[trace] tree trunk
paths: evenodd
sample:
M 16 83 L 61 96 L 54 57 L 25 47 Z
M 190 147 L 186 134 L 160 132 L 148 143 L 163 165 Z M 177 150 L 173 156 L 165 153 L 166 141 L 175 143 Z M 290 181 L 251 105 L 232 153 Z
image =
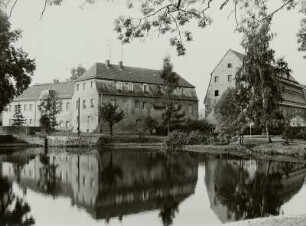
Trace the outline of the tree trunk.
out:
M 266 99 L 265 88 L 265 84 L 262 72 L 260 67 L 258 67 L 259 75 L 260 73 L 261 85 L 262 102 L 263 109 L 264 119 L 265 128 L 267 137 L 269 143 L 272 143 L 271 137 L 269 132 L 268 117 L 267 118 L 268 111 L 267 113 L 268 105 Z
M 110 131 L 110 135 L 113 136 L 113 125 L 111 123 L 109 126 Z

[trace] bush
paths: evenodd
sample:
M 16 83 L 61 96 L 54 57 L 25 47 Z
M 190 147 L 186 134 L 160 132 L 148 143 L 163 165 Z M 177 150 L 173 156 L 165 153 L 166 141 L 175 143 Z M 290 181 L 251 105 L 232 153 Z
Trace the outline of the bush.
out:
M 284 138 L 287 142 L 291 140 L 297 139 L 301 139 L 306 140 L 306 128 L 304 127 L 295 127 L 285 126 L 283 134 L 283 140 Z
M 188 136 L 188 134 L 184 132 L 178 131 L 174 131 L 170 133 L 166 138 L 163 145 L 165 148 L 169 150 L 169 149 L 173 150 L 179 148 L 183 147 L 182 146 L 187 144 Z
M 164 147 L 167 149 L 173 150 L 179 148 L 180 148 L 185 145 L 193 145 L 208 144 L 211 139 L 209 138 L 211 137 L 204 134 L 199 131 L 193 131 L 189 133 L 188 133 L 181 131 L 173 131 L 167 136 L 164 142 Z

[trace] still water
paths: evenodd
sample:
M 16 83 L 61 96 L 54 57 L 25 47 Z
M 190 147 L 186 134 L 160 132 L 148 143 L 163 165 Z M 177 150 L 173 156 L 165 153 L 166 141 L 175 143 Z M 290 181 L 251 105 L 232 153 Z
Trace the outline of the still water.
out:
M 284 215 L 306 214 L 306 209 L 302 207 L 306 201 L 306 186 L 304 182 L 306 171 L 303 163 L 269 161 L 225 156 L 208 155 L 192 156 L 186 154 L 130 151 L 97 152 L 93 150 L 84 154 L 78 154 L 74 151 L 56 150 L 49 150 L 47 154 L 42 150 L 28 150 L 19 153 L 0 155 L 0 225 L 131 225 L 219 225 L 229 222 L 274 215 Z

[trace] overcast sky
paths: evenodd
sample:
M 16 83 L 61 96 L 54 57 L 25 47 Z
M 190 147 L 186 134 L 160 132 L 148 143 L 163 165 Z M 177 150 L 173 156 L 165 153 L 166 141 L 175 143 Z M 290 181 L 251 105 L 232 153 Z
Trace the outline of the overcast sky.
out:
M 113 22 L 115 18 L 127 12 L 125 1 L 121 0 L 113 1 L 101 0 L 94 5 L 89 5 L 82 9 L 79 7 L 85 0 L 68 0 L 60 7 L 48 7 L 42 19 L 40 17 L 44 0 L 31 0 L 29 1 L 18 1 L 11 18 L 10 18 L 13 28 L 23 29 L 23 37 L 18 44 L 24 48 L 32 57 L 36 59 L 37 69 L 33 78 L 33 84 L 51 82 L 54 78 L 64 81 L 70 76 L 70 69 L 80 64 L 88 68 L 96 62 L 105 62 L 109 55 L 108 43 L 111 43 L 111 63 L 117 64 L 121 57 L 121 46 L 116 39 Z M 189 25 L 195 40 L 187 45 L 187 55 L 178 57 L 174 48 L 169 46 L 168 37 L 159 37 L 155 36 L 149 37 L 144 41 L 136 41 L 123 47 L 123 65 L 160 69 L 164 56 L 170 55 L 176 71 L 196 87 L 197 93 L 200 100 L 198 108 L 203 108 L 203 101 L 211 72 L 229 48 L 243 53 L 240 43 L 241 36 L 234 32 L 235 23 L 233 18 L 227 19 L 231 10 L 220 11 L 216 9 L 213 13 L 214 21 L 210 27 L 202 29 Z M 287 12 L 283 11 L 277 14 L 274 20 L 273 28 L 277 35 L 272 44 L 278 56 L 284 56 L 293 72 L 294 77 L 300 82 L 306 84 L 306 60 L 302 59 L 303 54 L 297 51 L 296 34 L 298 30 L 301 16 L 297 11 Z

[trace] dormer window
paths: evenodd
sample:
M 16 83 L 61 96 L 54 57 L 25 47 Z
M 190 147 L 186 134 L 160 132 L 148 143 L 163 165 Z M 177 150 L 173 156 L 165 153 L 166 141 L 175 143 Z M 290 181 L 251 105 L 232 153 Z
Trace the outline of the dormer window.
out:
M 116 85 L 116 89 L 118 90 L 122 90 L 122 82 L 117 82 Z
M 148 88 L 149 88 L 147 84 L 143 84 L 143 92 L 148 92 Z
M 128 83 L 128 89 L 129 91 L 133 91 L 133 83 Z

